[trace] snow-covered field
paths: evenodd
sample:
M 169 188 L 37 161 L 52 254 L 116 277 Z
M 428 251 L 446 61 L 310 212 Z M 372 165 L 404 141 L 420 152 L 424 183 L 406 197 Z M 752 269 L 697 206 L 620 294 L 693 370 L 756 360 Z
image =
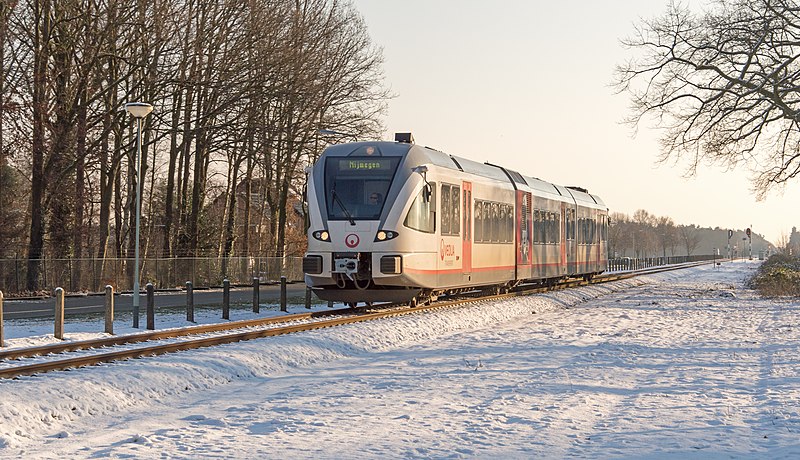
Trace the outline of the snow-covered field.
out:
M 758 263 L 736 261 L 716 268 L 705 266 L 593 287 L 471 306 L 467 309 L 387 320 L 25 378 L 0 382 L 0 457 L 51 458 L 119 457 L 150 458 L 407 458 L 534 458 L 686 458 L 799 458 L 800 449 L 800 301 L 762 300 L 741 284 Z

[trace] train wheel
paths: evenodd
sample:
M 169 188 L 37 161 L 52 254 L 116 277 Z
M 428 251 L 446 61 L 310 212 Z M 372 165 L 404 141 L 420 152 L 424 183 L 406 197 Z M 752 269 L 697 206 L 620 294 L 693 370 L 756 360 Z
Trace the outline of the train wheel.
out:
M 353 308 L 355 308 L 357 306 L 357 302 L 349 302 L 347 303 L 348 307 Z
M 417 306 L 418 305 L 418 301 L 417 297 L 413 297 L 408 303 L 409 308 L 413 308 Z

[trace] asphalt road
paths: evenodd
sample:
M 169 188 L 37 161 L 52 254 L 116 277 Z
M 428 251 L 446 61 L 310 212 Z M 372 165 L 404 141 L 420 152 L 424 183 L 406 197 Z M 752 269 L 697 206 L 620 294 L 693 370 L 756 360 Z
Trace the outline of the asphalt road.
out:
M 43 299 L 5 299 L 3 303 L 3 316 L 5 320 L 54 316 L 55 310 L 55 297 Z M 105 312 L 105 296 L 101 294 L 91 294 L 87 295 L 65 295 L 65 315 L 101 313 Z M 156 291 L 153 299 L 155 308 L 175 308 L 186 307 L 186 290 Z M 210 307 L 222 305 L 223 289 L 193 289 L 193 302 L 195 307 Z M 259 289 L 259 305 L 274 305 L 280 303 L 280 285 L 262 285 Z M 253 305 L 253 287 L 240 287 L 230 289 L 230 305 Z M 305 302 L 306 285 L 302 283 L 291 283 L 287 285 L 287 303 L 300 304 Z M 133 295 L 129 292 L 114 295 L 114 311 L 132 311 Z M 140 312 L 145 312 L 147 297 L 143 290 L 140 296 Z M 313 294 L 311 302 L 316 303 L 321 301 Z

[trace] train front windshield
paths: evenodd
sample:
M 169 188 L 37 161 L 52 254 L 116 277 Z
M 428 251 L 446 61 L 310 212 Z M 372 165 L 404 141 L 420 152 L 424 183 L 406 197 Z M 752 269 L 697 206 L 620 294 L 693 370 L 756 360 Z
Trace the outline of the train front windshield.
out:
M 400 157 L 330 157 L 326 159 L 325 172 L 325 180 L 326 202 L 329 220 L 378 220 L 382 210 L 394 175 L 400 161 Z

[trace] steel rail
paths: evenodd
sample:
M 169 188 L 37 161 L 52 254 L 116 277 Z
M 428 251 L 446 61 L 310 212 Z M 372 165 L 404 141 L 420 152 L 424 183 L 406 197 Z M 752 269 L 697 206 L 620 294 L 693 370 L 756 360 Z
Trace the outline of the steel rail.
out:
M 78 341 L 58 343 L 24 348 L 5 350 L 0 350 L 0 360 L 25 358 L 50 354 L 129 344 L 216 332 L 247 328 L 336 315 L 354 314 L 366 307 L 357 307 L 355 308 L 345 308 L 272 317 L 184 327 L 180 328 L 160 330 Z
M 333 319 L 266 329 L 234 332 L 222 335 L 192 339 L 174 343 L 154 345 L 125 350 L 112 351 L 39 363 L 4 368 L 0 369 L 0 378 L 6 379 L 57 370 L 61 370 L 147 356 L 151 356 L 236 342 L 320 329 L 459 306 L 480 301 L 494 300 L 621 280 L 638 276 L 698 266 L 710 262 L 699 262 L 677 266 L 657 267 L 638 271 L 602 275 L 597 277 L 591 282 L 579 279 L 570 279 L 551 287 L 543 286 L 524 286 L 507 293 L 442 301 L 425 305 L 373 312 L 367 312 L 367 307 L 348 308 L 319 312 L 313 312 L 251 320 L 244 320 L 218 324 L 194 326 L 179 329 L 149 332 L 130 335 L 5 351 L 0 354 L 0 358 L 6 359 L 37 356 L 44 354 L 137 343 L 194 335 L 270 325 L 337 315 L 351 315 Z

